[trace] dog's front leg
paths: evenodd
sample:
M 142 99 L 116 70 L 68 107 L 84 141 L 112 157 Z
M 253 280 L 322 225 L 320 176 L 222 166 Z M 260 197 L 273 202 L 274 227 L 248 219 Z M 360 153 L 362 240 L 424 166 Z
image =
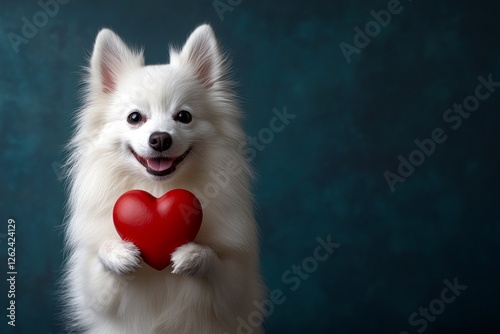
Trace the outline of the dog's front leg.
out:
M 205 277 L 209 275 L 211 269 L 215 266 L 218 261 L 218 258 L 216 254 L 210 247 L 191 242 L 177 248 L 172 254 L 172 273 L 177 274 L 191 276 Z
M 86 301 L 85 300 L 86 307 L 90 307 L 93 315 L 97 319 L 111 311 L 117 313 L 119 297 L 130 281 L 134 277 L 132 273 L 140 267 L 142 260 L 140 256 L 140 252 L 136 246 L 129 242 L 114 238 L 110 238 L 103 242 L 97 250 L 97 254 L 93 252 L 89 253 L 85 252 L 85 257 L 91 256 L 87 261 L 79 261 L 78 265 L 83 268 L 77 273 L 86 273 L 77 275 L 74 280 L 80 283 L 82 276 L 86 278 L 85 285 L 79 289 L 85 291 Z

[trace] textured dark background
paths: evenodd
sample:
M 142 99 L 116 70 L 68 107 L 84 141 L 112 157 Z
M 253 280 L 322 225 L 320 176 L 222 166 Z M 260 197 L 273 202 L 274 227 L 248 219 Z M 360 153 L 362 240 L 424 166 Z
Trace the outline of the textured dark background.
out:
M 342 41 L 353 45 L 354 27 L 362 27 L 373 19 L 369 11 L 386 9 L 388 1 L 243 1 L 219 18 L 211 1 L 69 1 L 16 53 L 7 37 L 10 32 L 22 35 L 23 17 L 31 18 L 41 9 L 36 1 L 1 0 L 0 11 L 0 95 L 1 229 L 1 333 L 62 333 L 57 317 L 57 281 L 61 274 L 62 242 L 60 227 L 64 214 L 65 186 L 56 173 L 64 157 L 62 147 L 71 136 L 71 116 L 79 103 L 77 97 L 80 73 L 100 27 L 111 27 L 129 43 L 145 46 L 147 63 L 166 62 L 168 42 L 180 45 L 199 23 L 211 22 L 223 46 L 231 53 L 246 114 L 245 126 L 249 135 L 257 135 L 273 117 L 272 108 L 286 109 L 297 117 L 256 155 L 254 163 L 260 178 L 255 188 L 258 218 L 262 231 L 262 269 L 269 288 L 283 290 L 287 302 L 277 306 L 266 322 L 267 333 L 415 333 L 423 327 L 410 325 L 409 315 L 440 297 L 445 279 L 469 286 L 464 292 L 427 326 L 426 333 L 497 333 L 500 295 L 498 201 L 500 87 L 454 131 L 442 118 L 446 110 L 474 93 L 480 75 L 500 81 L 500 6 L 491 1 L 401 1 L 402 11 L 348 63 L 339 46 Z M 407 158 L 416 147 L 414 140 L 428 138 L 434 128 L 442 128 L 448 138 L 392 193 L 384 177 L 384 171 L 397 172 L 399 154 Z M 6 323 L 6 219 L 15 218 L 17 225 L 17 318 L 14 332 Z M 342 245 L 292 292 L 292 284 L 281 276 L 313 254 L 317 237 L 328 237 Z

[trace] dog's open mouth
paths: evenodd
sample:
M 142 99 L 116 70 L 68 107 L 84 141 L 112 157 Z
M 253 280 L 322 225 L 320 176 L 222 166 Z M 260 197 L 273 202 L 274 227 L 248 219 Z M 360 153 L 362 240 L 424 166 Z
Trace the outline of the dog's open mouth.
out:
M 178 164 L 182 162 L 191 151 L 192 147 L 191 147 L 181 155 L 177 157 L 161 157 L 149 158 L 143 157 L 139 155 L 131 148 L 130 149 L 132 153 L 135 157 L 139 163 L 143 165 L 148 173 L 155 176 L 165 176 L 170 174 L 175 171 Z

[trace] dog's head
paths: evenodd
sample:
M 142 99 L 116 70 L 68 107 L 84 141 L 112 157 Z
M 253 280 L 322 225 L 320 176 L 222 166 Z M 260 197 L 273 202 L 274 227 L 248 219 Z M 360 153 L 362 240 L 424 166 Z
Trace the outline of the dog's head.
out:
M 223 79 L 225 72 L 225 65 L 212 30 L 209 25 L 202 25 L 191 34 L 181 51 L 170 49 L 170 64 L 145 66 L 142 52 L 132 50 L 114 33 L 107 29 L 100 31 L 97 37 L 91 59 L 89 74 L 87 108 L 94 110 L 92 117 L 80 120 L 88 128 L 98 129 L 101 144 L 114 151 L 114 156 L 124 168 L 140 171 L 152 179 L 162 179 L 187 165 L 192 164 L 192 156 L 201 156 L 210 144 L 214 145 L 215 138 L 221 135 L 220 129 L 231 131 L 229 124 L 223 126 L 223 122 L 235 117 L 236 111 L 232 103 L 232 95 Z

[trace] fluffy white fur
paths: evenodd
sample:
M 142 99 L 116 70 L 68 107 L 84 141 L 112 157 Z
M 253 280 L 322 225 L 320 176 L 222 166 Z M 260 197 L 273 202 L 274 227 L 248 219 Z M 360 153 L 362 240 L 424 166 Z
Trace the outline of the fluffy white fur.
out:
M 181 51 L 170 50 L 170 64 L 145 66 L 142 53 L 129 49 L 117 35 L 106 29 L 98 32 L 87 77 L 84 106 L 78 111 L 76 132 L 70 144 L 69 175 L 70 182 L 69 215 L 66 230 L 68 255 L 65 279 L 65 303 L 67 324 L 75 331 L 100 334 L 187 333 L 237 333 L 238 317 L 246 320 L 249 313 L 255 311 L 254 301 L 262 300 L 262 288 L 259 270 L 258 234 L 253 215 L 250 187 L 251 171 L 241 152 L 241 144 L 246 139 L 239 124 L 240 115 L 230 84 L 226 79 L 227 69 L 212 30 L 208 25 L 202 25 L 191 34 Z M 125 192 L 134 189 L 145 190 L 158 197 L 174 188 L 185 188 L 197 195 L 202 203 L 204 216 L 201 229 L 194 242 L 180 247 L 172 254 L 173 263 L 163 271 L 156 271 L 141 261 L 139 250 L 132 244 L 121 240 L 112 223 L 112 208 L 118 197 Z M 167 152 L 168 156 L 179 156 L 192 146 L 192 150 L 171 175 L 160 177 L 150 175 L 131 152 L 131 148 L 139 155 L 147 157 L 155 153 L 148 145 L 149 135 L 157 130 L 171 133 L 172 145 Z M 132 125 L 126 120 L 133 110 L 139 110 L 147 119 L 142 125 Z M 192 122 L 186 125 L 175 120 L 175 116 L 181 109 L 192 113 Z M 215 185 L 217 176 L 221 177 L 218 186 L 205 188 L 207 184 Z M 263 333 L 260 327 L 254 329 L 254 333 Z M 229 175 L 227 168 L 238 171 Z

